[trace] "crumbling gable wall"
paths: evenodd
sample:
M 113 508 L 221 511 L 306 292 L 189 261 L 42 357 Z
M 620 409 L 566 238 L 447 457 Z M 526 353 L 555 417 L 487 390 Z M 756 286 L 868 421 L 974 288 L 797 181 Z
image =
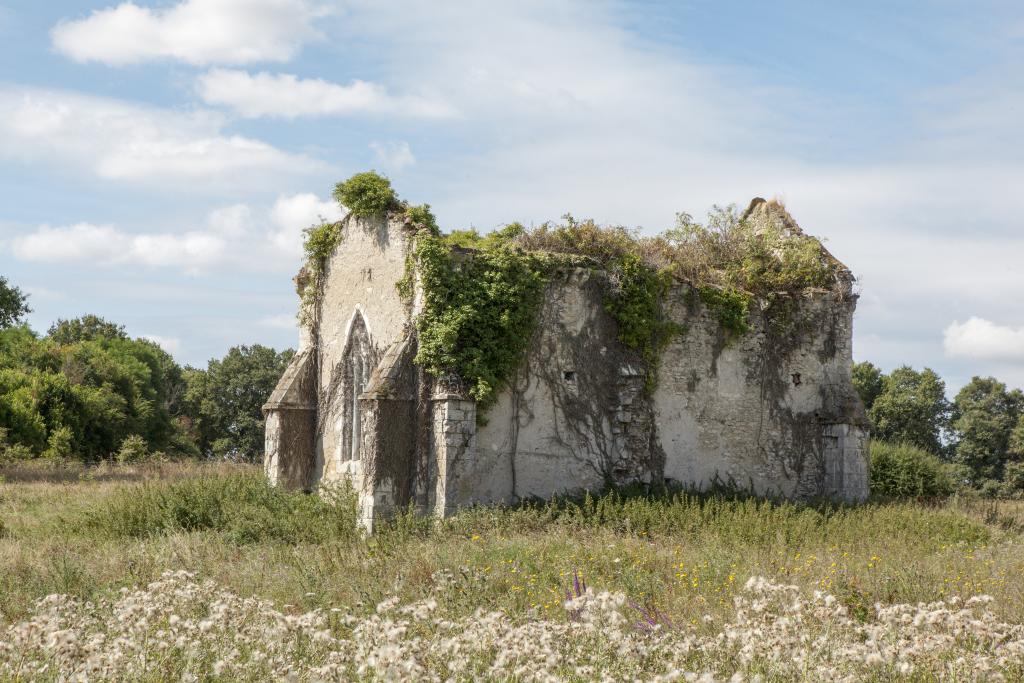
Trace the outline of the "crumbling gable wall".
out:
M 410 311 L 397 292 L 396 283 L 404 276 L 406 255 L 411 247 L 409 237 L 401 221 L 380 216 L 366 218 L 351 216 L 345 219 L 340 243 L 324 269 L 322 290 L 316 300 L 315 321 L 317 346 L 319 406 L 318 425 L 319 438 L 317 459 L 321 478 L 332 480 L 361 470 L 361 465 L 346 450 L 346 416 L 351 414 L 352 387 L 345 383 L 353 381 L 346 351 L 361 354 L 359 365 L 362 374 L 359 384 L 364 390 L 368 384 L 370 375 L 388 348 L 399 339 L 410 320 Z M 352 348 L 353 330 L 364 326 L 367 342 L 365 348 Z
M 653 397 L 659 440 L 666 455 L 664 474 L 666 479 L 703 488 L 718 483 L 770 494 L 799 498 L 833 496 L 856 501 L 867 496 L 866 451 L 860 452 L 844 484 L 837 491 L 825 486 L 827 459 L 836 457 L 826 449 L 825 431 L 832 425 L 843 425 L 866 434 L 866 420 L 850 380 L 850 332 L 854 302 L 823 291 L 794 300 L 785 320 L 774 319 L 760 310 L 750 311 L 751 331 L 736 339 L 728 340 L 711 311 L 679 289 L 670 298 L 670 314 L 687 325 L 687 333 L 673 341 L 662 355 L 661 379 Z

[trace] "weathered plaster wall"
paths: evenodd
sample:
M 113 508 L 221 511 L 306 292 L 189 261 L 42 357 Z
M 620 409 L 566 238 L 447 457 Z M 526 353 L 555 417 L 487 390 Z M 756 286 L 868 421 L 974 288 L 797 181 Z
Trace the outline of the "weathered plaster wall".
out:
M 269 479 L 274 485 L 307 490 L 313 487 L 314 457 L 316 449 L 316 417 L 315 364 L 312 352 L 307 349 L 295 355 L 263 408 L 266 417 L 265 438 L 265 470 Z
M 864 419 L 849 378 L 851 360 L 850 333 L 854 302 L 821 292 L 795 300 L 788 312 L 769 319 L 759 310 L 751 310 L 752 331 L 728 344 L 715 316 L 679 286 L 669 301 L 671 317 L 687 325 L 687 333 L 670 344 L 663 354 L 659 385 L 653 397 L 660 442 L 665 452 L 665 478 L 705 488 L 717 480 L 762 492 L 798 497 L 823 495 L 825 475 L 824 428 L 829 421 L 862 424 Z M 853 499 L 866 496 L 866 481 L 864 490 L 850 492 Z
M 600 488 L 608 481 L 650 480 L 647 449 L 631 448 L 636 443 L 649 444 L 649 423 L 641 418 L 632 424 L 632 402 L 639 404 L 644 380 L 639 362 L 616 341 L 616 326 L 602 307 L 603 274 L 584 269 L 569 269 L 556 275 L 550 283 L 527 356 L 511 386 L 503 391 L 476 434 L 476 451 L 461 472 L 455 490 L 459 504 L 505 502 L 531 497 L 547 497 L 567 490 Z
M 365 367 L 368 375 L 389 346 L 398 339 L 410 319 L 410 312 L 396 290 L 396 283 L 404 276 L 406 255 L 411 247 L 407 233 L 400 219 L 350 217 L 344 221 L 342 239 L 327 265 L 316 318 L 320 400 L 318 422 L 321 435 L 318 447 L 318 464 L 325 480 L 339 478 L 341 465 L 348 459 L 348 454 L 341 452 L 345 427 L 342 407 L 344 391 L 340 391 L 345 374 L 342 368 L 342 358 L 355 314 L 359 311 L 366 325 L 370 348 Z
M 687 330 L 664 349 L 654 394 L 645 393 L 640 361 L 616 341 L 616 327 L 602 306 L 603 275 L 578 268 L 555 279 L 550 286 L 529 354 L 511 387 L 504 391 L 477 431 L 474 452 L 466 455 L 453 489 L 458 504 L 508 502 L 531 496 L 546 497 L 561 491 L 598 488 L 606 482 L 657 481 L 663 479 L 704 488 L 716 482 L 799 498 L 830 494 L 857 500 L 867 495 L 864 415 L 850 381 L 853 299 L 817 291 L 774 309 L 788 311 L 769 319 L 759 310 L 750 311 L 751 332 L 729 341 L 713 312 L 686 285 L 675 286 L 668 300 L 668 315 Z

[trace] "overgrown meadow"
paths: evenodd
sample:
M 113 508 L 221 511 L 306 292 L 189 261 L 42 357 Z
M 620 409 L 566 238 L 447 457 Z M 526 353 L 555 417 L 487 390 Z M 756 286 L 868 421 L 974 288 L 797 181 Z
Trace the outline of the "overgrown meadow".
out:
M 404 515 L 368 539 L 356 530 L 354 500 L 344 490 L 313 496 L 274 490 L 253 467 L 150 464 L 133 468 L 27 467 L 5 469 L 0 487 L 0 680 L 1017 680 L 1024 676 L 1023 508 L 1019 504 L 950 500 L 941 504 L 879 502 L 852 508 L 775 503 L 727 495 L 612 493 L 599 497 L 509 508 L 469 510 L 440 523 Z

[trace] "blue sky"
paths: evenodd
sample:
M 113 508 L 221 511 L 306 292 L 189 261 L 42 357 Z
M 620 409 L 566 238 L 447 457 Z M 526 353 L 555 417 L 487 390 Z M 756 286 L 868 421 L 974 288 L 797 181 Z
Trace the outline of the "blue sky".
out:
M 702 216 L 712 204 L 745 203 L 754 195 L 781 197 L 804 229 L 818 236 L 859 275 L 862 296 L 855 322 L 855 355 L 889 369 L 903 363 L 934 367 L 954 389 L 974 374 L 991 374 L 1024 387 L 1024 242 L 1015 195 L 1024 185 L 1024 8 L 1013 2 L 805 3 L 532 1 L 495 3 L 302 0 L 0 1 L 0 273 L 32 293 L 32 326 L 43 331 L 55 318 L 97 313 L 162 342 L 181 362 L 202 364 L 240 342 L 293 346 L 295 299 L 290 279 L 300 264 L 300 230 L 321 216 L 338 215 L 328 195 L 335 182 L 368 167 L 387 173 L 404 198 L 433 205 L 443 226 L 488 229 L 512 220 L 535 224 L 570 213 L 655 232 L 671 225 L 678 210 Z

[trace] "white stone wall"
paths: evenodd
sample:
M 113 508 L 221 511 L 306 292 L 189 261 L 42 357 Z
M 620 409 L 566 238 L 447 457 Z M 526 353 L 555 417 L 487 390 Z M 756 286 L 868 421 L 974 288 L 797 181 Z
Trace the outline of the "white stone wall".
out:
M 824 466 L 821 420 L 844 408 L 839 400 L 854 392 L 849 377 L 852 304 L 823 293 L 802 299 L 794 316 L 795 324 L 807 327 L 799 333 L 800 341 L 786 350 L 766 334 L 766 324 L 756 309 L 751 317 L 755 329 L 741 338 L 727 342 L 712 311 L 689 303 L 681 292 L 672 298 L 672 317 L 688 326 L 687 334 L 670 344 L 664 353 L 654 402 L 660 442 L 665 452 L 665 477 L 703 488 L 718 480 L 763 493 L 805 497 L 823 494 Z
M 265 450 L 264 467 L 265 473 L 271 485 L 276 486 L 284 484 L 281 468 L 281 459 L 280 444 L 282 439 L 281 426 L 281 415 L 279 411 L 269 411 L 265 417 Z
M 436 464 L 436 475 L 433 494 L 434 508 L 433 513 L 439 517 L 445 517 L 455 512 L 460 500 L 459 491 L 463 473 L 475 470 L 476 403 L 456 395 L 437 393 L 432 400 L 432 423 L 433 457 Z
M 337 380 L 339 367 L 348 337 L 348 331 L 357 310 L 362 314 L 376 358 L 397 339 L 410 320 L 409 310 L 398 294 L 395 284 L 404 277 L 406 255 L 411 247 L 409 237 L 400 219 L 366 218 L 351 217 L 344 222 L 342 240 L 328 263 L 322 299 L 319 308 L 319 322 L 317 336 L 319 359 L 319 383 L 321 395 L 327 395 L 333 380 Z M 347 454 L 338 454 L 343 445 L 344 409 L 338 405 L 320 405 L 321 436 L 319 445 L 324 480 L 331 481 L 342 476 L 337 467 L 347 459 Z M 339 402 L 339 394 L 333 400 Z
M 615 457 L 625 446 L 614 422 L 614 413 L 588 395 L 587 376 L 593 369 L 606 367 L 610 373 L 617 373 L 615 354 L 608 344 L 606 315 L 594 295 L 601 283 L 593 281 L 588 270 L 575 269 L 557 276 L 548 291 L 530 349 L 510 387 L 501 392 L 495 405 L 486 412 L 486 422 L 477 428 L 476 453 L 460 474 L 456 491 L 457 504 L 511 502 L 530 497 L 546 498 L 569 489 L 598 489 L 603 485 L 602 460 Z M 580 403 L 592 404 L 583 422 L 568 420 L 566 412 Z
M 768 494 L 802 497 L 829 495 L 852 500 L 866 497 L 866 430 L 850 378 L 852 303 L 823 292 L 810 294 L 797 302 L 793 317 L 798 331 L 783 339 L 767 333 L 767 323 L 756 308 L 751 314 L 751 332 L 728 341 L 717 318 L 685 285 L 675 287 L 669 299 L 669 316 L 687 329 L 664 350 L 655 392 L 646 394 L 636 364 L 621 355 L 597 288 L 587 271 L 577 271 L 551 284 L 530 353 L 512 386 L 504 390 L 476 434 L 476 452 L 463 465 L 454 494 L 459 505 L 513 501 L 530 496 L 548 497 L 559 492 L 598 488 L 609 480 L 619 483 L 662 477 L 684 485 L 706 488 L 717 482 Z M 828 445 L 827 434 L 842 432 L 841 446 Z

